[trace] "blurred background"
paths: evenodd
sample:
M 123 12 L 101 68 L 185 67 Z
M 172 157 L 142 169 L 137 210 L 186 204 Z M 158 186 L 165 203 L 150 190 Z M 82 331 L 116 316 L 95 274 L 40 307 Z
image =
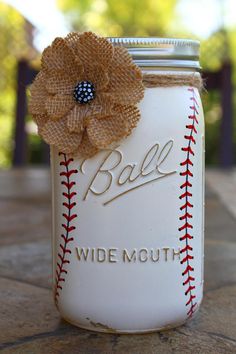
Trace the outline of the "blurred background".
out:
M 236 0 L 0 0 L 0 230 L 0 343 L 0 348 L 5 353 L 108 353 L 154 353 L 157 347 L 163 353 L 182 353 L 184 348 L 184 353 L 236 353 L 236 164 Z M 201 62 L 206 88 L 202 95 L 205 112 L 206 128 L 206 142 L 205 237 L 204 286 L 205 296 L 199 316 L 180 330 L 166 331 L 157 336 L 153 334 L 142 339 L 111 335 L 106 337 L 78 331 L 59 319 L 52 304 L 51 286 L 51 198 L 49 161 L 49 149 L 37 135 L 37 128 L 27 111 L 27 101 L 29 87 L 40 67 L 41 52 L 57 36 L 64 36 L 72 30 L 91 30 L 103 36 L 148 36 L 193 38 L 201 41 Z
M 71 30 L 91 30 L 103 36 L 147 36 L 192 38 L 201 40 L 201 63 L 206 84 L 207 92 L 203 94 L 206 124 L 206 164 L 224 167 L 232 167 L 236 161 L 236 133 L 234 128 L 236 119 L 236 4 L 235 0 L 128 0 L 124 1 L 104 0 L 43 0 L 39 1 L 25 0 L 0 0 L 0 130 L 1 134 L 0 143 L 0 168 L 4 169 L 14 166 L 28 166 L 44 164 L 48 163 L 48 149 L 37 135 L 36 126 L 27 112 L 27 102 L 28 88 L 40 66 L 40 56 L 43 49 L 57 36 L 64 36 Z

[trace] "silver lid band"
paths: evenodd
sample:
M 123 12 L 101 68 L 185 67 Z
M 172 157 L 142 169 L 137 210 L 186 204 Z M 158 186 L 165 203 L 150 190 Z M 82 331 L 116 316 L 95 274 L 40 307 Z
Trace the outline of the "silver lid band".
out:
M 200 45 L 199 41 L 184 39 L 153 38 L 138 38 L 116 37 L 110 37 L 109 39 L 113 45 L 126 47 L 131 55 L 136 64 L 145 69 L 150 68 L 152 69 L 160 67 L 171 68 L 177 68 L 200 70 L 199 57 L 199 49 Z

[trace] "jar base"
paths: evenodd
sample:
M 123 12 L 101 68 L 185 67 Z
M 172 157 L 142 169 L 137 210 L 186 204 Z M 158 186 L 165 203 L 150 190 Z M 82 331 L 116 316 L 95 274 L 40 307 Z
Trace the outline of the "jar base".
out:
M 115 329 L 102 324 L 98 322 L 99 323 L 89 322 L 92 324 L 89 326 L 83 325 L 75 321 L 69 319 L 64 316 L 61 317 L 67 322 L 79 328 L 95 332 L 107 333 L 112 334 L 146 334 L 167 330 L 172 329 L 181 326 L 187 322 L 188 320 L 189 319 L 185 320 L 161 327 L 157 328 L 147 329 L 141 330 L 143 329 L 137 330 L 125 330 Z

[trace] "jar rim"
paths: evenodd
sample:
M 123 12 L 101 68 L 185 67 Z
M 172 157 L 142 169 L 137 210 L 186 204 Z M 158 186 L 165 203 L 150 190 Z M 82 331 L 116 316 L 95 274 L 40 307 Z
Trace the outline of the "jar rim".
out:
M 200 42 L 192 39 L 170 38 L 146 37 L 108 37 L 109 41 L 115 46 L 122 46 L 126 47 L 136 64 L 145 69 L 149 67 L 152 69 L 156 67 L 181 68 L 199 70 L 201 69 L 199 61 L 199 56 Z

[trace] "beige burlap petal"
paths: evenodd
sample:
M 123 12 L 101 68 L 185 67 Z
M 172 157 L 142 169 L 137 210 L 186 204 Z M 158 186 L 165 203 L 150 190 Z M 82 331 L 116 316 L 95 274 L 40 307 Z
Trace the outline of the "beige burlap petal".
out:
M 43 127 L 45 125 L 48 120 L 48 117 L 45 113 L 44 115 L 42 114 L 40 115 L 34 115 L 33 118 L 38 127 Z
M 77 47 L 79 39 L 82 34 L 83 33 L 75 32 L 70 32 L 65 38 L 65 40 L 69 46 L 73 51 L 75 55 L 77 61 L 78 60 L 80 64 L 81 62 L 77 56 L 78 52 Z
M 100 149 L 109 148 L 110 144 L 128 136 L 140 118 L 140 111 L 134 106 L 143 98 L 144 92 L 141 70 L 134 63 L 126 48 L 113 46 L 106 38 L 101 38 L 90 32 L 80 33 L 71 33 L 65 38 L 56 38 L 50 47 L 45 49 L 42 56 L 42 71 L 37 77 L 31 89 L 32 102 L 30 104 L 30 109 L 38 126 L 39 133 L 46 142 L 55 146 L 64 153 L 70 153 L 85 158 L 95 155 Z M 95 87 L 94 99 L 88 103 L 81 104 L 73 97 L 75 86 L 82 81 L 90 81 Z M 77 92 L 78 96 L 85 92 Z
M 78 149 L 76 153 L 75 151 L 75 156 L 78 155 L 79 157 L 88 158 L 94 156 L 99 150 L 98 148 L 91 144 L 90 140 L 89 139 L 88 135 L 86 131 L 84 131 L 84 132 L 81 143 Z
M 67 116 L 67 127 L 70 132 L 80 132 L 84 130 L 90 123 L 90 119 L 93 118 L 103 119 L 108 118 L 112 115 L 113 102 L 111 100 L 111 96 L 108 94 L 100 94 L 95 100 L 85 105 L 77 103 L 73 109 L 69 113 Z
M 107 119 L 101 119 L 91 118 L 90 122 L 87 128 L 87 131 L 90 142 L 97 148 L 102 149 L 108 147 L 111 143 L 120 139 L 128 134 L 128 130 L 127 123 L 122 115 L 114 115 Z
M 112 100 L 112 96 L 108 93 L 101 93 L 88 105 L 89 107 L 89 111 L 87 116 L 90 117 L 95 117 L 99 119 L 103 119 L 112 115 L 113 110 L 113 106 L 114 104 Z
M 144 94 L 144 87 L 142 83 L 142 72 L 138 69 L 136 65 L 130 65 L 128 66 L 119 66 L 114 69 L 109 75 L 110 80 L 108 85 L 107 90 L 112 96 L 115 102 L 126 105 L 135 104 L 139 102 L 143 98 Z
M 106 38 L 98 37 L 92 32 L 85 32 L 79 36 L 78 40 L 78 44 L 73 46 L 76 55 L 86 68 L 87 65 L 92 65 L 96 62 L 98 65 L 102 65 L 105 69 L 108 67 L 112 59 L 113 55 L 113 46 Z
M 88 137 L 91 143 L 96 147 L 100 149 L 107 148 L 112 143 L 126 137 L 131 134 L 132 130 L 136 127 L 138 122 L 140 118 L 140 112 L 138 108 L 134 106 L 129 106 L 116 105 L 114 108 L 114 114 L 109 118 L 105 119 L 101 119 L 91 118 L 90 122 L 87 128 Z
M 86 105 L 76 104 L 75 106 L 69 113 L 66 117 L 67 119 L 67 125 L 69 132 L 73 132 L 78 133 L 82 132 L 84 129 L 84 125 L 86 117 L 88 113 L 89 109 L 88 105 Z
M 41 115 L 46 113 L 46 111 L 45 102 L 48 96 L 45 86 L 46 77 L 43 71 L 42 71 L 38 73 L 38 74 L 30 88 L 30 98 L 28 108 L 29 106 L 29 112 L 33 115 Z
M 103 119 L 108 118 L 112 115 L 113 109 L 113 104 L 111 100 L 111 96 L 108 94 L 101 94 L 92 101 L 88 104 L 81 104 L 77 103 L 73 109 L 69 113 L 66 117 L 67 117 L 67 126 L 69 131 L 78 133 L 84 130 L 90 123 L 90 119 L 93 118 Z
M 55 70 L 68 70 L 69 72 L 73 72 L 77 66 L 76 61 L 73 51 L 67 44 L 65 39 L 59 37 L 54 40 L 52 44 L 43 51 L 42 58 L 42 69 L 44 69 L 48 71 Z
M 82 80 L 87 81 L 88 81 L 94 84 L 95 90 L 95 94 L 100 93 L 98 92 L 102 90 L 108 85 L 109 79 L 107 72 L 104 68 L 103 66 L 95 64 L 91 65 L 86 65 L 84 72 L 82 75 Z
M 49 144 L 55 146 L 61 151 L 65 153 L 71 153 L 76 150 L 77 150 L 79 145 L 80 145 L 82 138 L 82 134 L 73 133 L 69 133 L 68 129 L 67 128 L 66 121 L 67 120 L 63 119 L 59 121 L 53 121 L 49 120 L 39 131 L 39 133 L 44 140 Z
M 55 70 L 51 72 L 47 80 L 46 81 L 46 88 L 49 93 L 54 94 L 58 94 L 73 95 L 73 91 L 76 85 L 81 79 L 82 72 L 81 67 L 78 67 L 77 73 L 73 75 L 72 75 L 65 71 L 60 70 L 56 71 Z
M 116 115 L 120 117 L 121 116 L 125 121 L 127 125 L 127 134 L 123 137 L 126 137 L 131 134 L 132 130 L 136 127 L 140 119 L 141 115 L 140 110 L 135 106 L 131 106 L 115 105 L 114 107 L 114 111 Z
M 57 120 L 61 118 L 67 114 L 72 108 L 76 103 L 72 95 L 71 96 L 61 95 L 60 94 L 53 96 L 49 96 L 46 101 L 46 107 L 47 113 L 52 120 Z
M 129 66 L 134 64 L 133 60 L 131 56 L 126 48 L 121 46 L 115 46 L 114 48 L 114 52 L 112 60 L 109 67 L 109 72 L 113 71 L 116 67 L 121 66 Z

